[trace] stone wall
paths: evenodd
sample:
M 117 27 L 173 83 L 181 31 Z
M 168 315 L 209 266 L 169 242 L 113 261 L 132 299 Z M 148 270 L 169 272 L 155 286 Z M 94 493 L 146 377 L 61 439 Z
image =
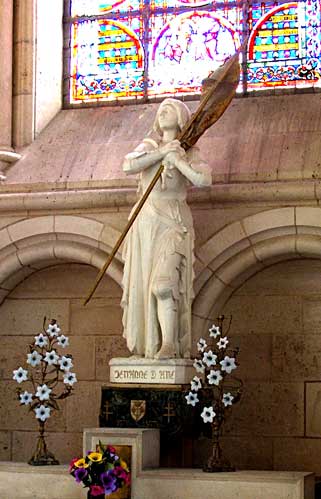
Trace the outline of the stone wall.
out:
M 271 202 L 268 210 L 252 195 L 252 202 L 212 206 L 195 200 L 192 207 L 196 232 L 196 293 L 193 310 L 194 324 L 194 342 L 205 333 L 208 323 L 203 317 L 216 317 L 219 312 L 233 316 L 231 339 L 241 348 L 239 373 L 245 384 L 244 398 L 234 410 L 225 432 L 224 443 L 226 451 L 238 467 L 243 468 L 321 471 L 318 454 L 321 441 L 319 395 L 321 390 L 319 353 L 321 346 L 319 339 L 321 296 L 319 251 L 321 210 L 318 206 L 279 207 Z M 121 259 L 118 255 L 110 276 L 106 277 L 85 309 L 82 304 L 97 274 L 93 266 L 100 267 L 126 220 L 128 208 L 124 197 L 122 208 L 101 208 L 94 212 L 58 212 L 60 204 L 58 193 L 53 199 L 48 195 L 31 195 L 3 198 L 3 209 L 7 206 L 0 220 L 0 267 L 1 363 L 0 458 L 25 461 L 29 458 L 35 445 L 36 425 L 34 417 L 21 408 L 15 397 L 16 384 L 12 379 L 12 370 L 24 362 L 28 342 L 40 331 L 43 316 L 55 317 L 71 340 L 70 352 L 75 356 L 75 367 L 79 380 L 74 397 L 62 403 L 62 412 L 51 419 L 48 425 L 50 447 L 63 463 L 81 451 L 82 428 L 98 425 L 101 385 L 109 381 L 108 360 L 113 356 L 128 355 L 121 333 Z M 200 439 L 194 445 L 194 463 L 200 464 L 208 447 L 207 439 Z M 79 202 L 65 193 L 64 203 L 71 208 Z M 12 208 L 12 202 L 20 210 L 15 217 Z M 26 202 L 30 208 L 30 213 L 21 211 Z M 97 194 L 88 192 L 88 201 Z M 317 201 L 311 198 L 308 203 L 316 205 Z
M 266 182 L 320 179 L 320 165 L 319 160 L 321 152 L 320 132 L 321 112 L 321 93 L 235 98 L 220 120 L 207 130 L 198 143 L 203 157 L 208 163 L 213 175 L 213 182 L 227 184 L 250 182 Z M 122 170 L 123 155 L 133 150 L 151 129 L 158 104 L 151 103 L 147 105 L 138 105 L 61 110 L 43 131 L 39 138 L 27 148 L 18 151 L 23 153 L 23 158 L 8 170 L 6 183 L 0 190 L 22 187 L 19 184 L 56 183 L 62 187 L 64 183 L 72 183 L 81 186 L 108 186 L 116 185 L 126 187 L 135 181 L 135 176 L 126 177 Z M 196 108 L 197 102 L 187 103 L 193 113 Z
M 240 347 L 240 366 L 238 374 L 244 382 L 244 394 L 240 403 L 234 407 L 225 429 L 223 443 L 226 454 L 240 469 L 312 470 L 320 474 L 319 455 L 321 451 L 321 406 L 320 402 L 321 380 L 321 283 L 320 279 L 321 261 L 310 259 L 300 259 L 275 264 L 256 274 L 235 291 L 222 310 L 225 315 L 233 317 L 229 336 L 233 345 Z M 12 370 L 26 363 L 27 345 L 41 329 L 43 316 L 55 317 L 70 340 L 68 351 L 74 358 L 74 368 L 78 378 L 74 396 L 61 403 L 61 412 L 55 412 L 47 424 L 49 447 L 63 463 L 81 452 L 83 428 L 98 426 L 101 386 L 109 380 L 108 362 L 111 357 L 128 354 L 121 332 L 120 286 L 109 277 L 105 277 L 91 302 L 84 309 L 82 303 L 98 272 L 87 265 L 62 264 L 49 267 L 34 273 L 15 288 L 1 305 L 1 346 L 0 460 L 27 461 L 34 450 L 37 432 L 37 421 L 15 398 L 16 383 L 12 379 Z M 201 438 L 194 443 L 194 463 L 199 466 L 208 451 L 208 439 Z M 194 341 L 200 336 L 194 330 Z
M 37 423 L 33 413 L 29 413 L 26 407 L 20 407 L 15 392 L 17 384 L 12 378 L 12 371 L 20 366 L 27 368 L 26 359 L 29 343 L 42 329 L 43 317 L 56 318 L 61 326 L 63 333 L 70 338 L 70 346 L 66 348 L 66 353 L 72 353 L 74 360 L 74 370 L 78 379 L 74 395 L 60 402 L 61 411 L 55 411 L 47 424 L 49 447 L 61 462 L 69 462 L 71 458 L 82 453 L 82 434 L 84 427 L 99 427 L 98 419 L 100 407 L 101 386 L 109 379 L 108 362 L 111 357 L 116 355 L 126 355 L 125 343 L 121 335 L 121 312 L 119 304 L 121 292 L 119 285 L 108 276 L 103 279 L 94 297 L 84 310 L 82 304 L 97 275 L 97 271 L 87 265 L 63 264 L 46 268 L 35 273 L 18 285 L 1 306 L 1 313 L 0 393 L 0 460 L 28 461 L 35 449 L 37 430 Z M 27 383 L 23 383 L 22 388 L 27 389 Z
M 321 407 L 320 400 L 321 378 L 321 285 L 320 277 L 321 262 L 317 260 L 301 259 L 275 264 L 256 274 L 235 291 L 221 312 L 227 317 L 233 316 L 229 335 L 232 345 L 240 347 L 238 376 L 244 381 L 244 394 L 240 403 L 233 408 L 225 429 L 223 444 L 226 453 L 239 468 L 287 470 L 312 470 L 320 475 L 321 469 L 319 457 L 321 450 Z M 208 450 L 208 442 L 201 439 L 195 446 L 195 457 L 200 463 Z

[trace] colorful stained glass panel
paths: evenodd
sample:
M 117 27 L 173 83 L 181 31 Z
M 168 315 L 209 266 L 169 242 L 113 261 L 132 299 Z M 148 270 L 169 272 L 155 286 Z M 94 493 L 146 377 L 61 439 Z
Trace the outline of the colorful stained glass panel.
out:
M 144 54 L 138 34 L 142 31 L 142 20 L 137 17 L 119 20 L 103 19 L 81 22 L 73 24 L 73 50 L 71 84 L 71 102 L 85 101 L 96 99 L 105 99 L 112 100 L 120 97 L 124 98 L 143 97 Z
M 179 15 L 153 16 L 152 21 L 152 34 L 153 46 L 150 57 L 148 95 L 161 95 L 175 93 L 194 93 L 200 91 L 201 83 L 204 78 L 221 64 L 229 56 L 234 54 L 239 45 L 239 35 L 231 22 L 215 13 L 206 11 L 194 11 Z
M 248 88 L 252 89 L 277 86 L 305 86 L 320 82 L 321 57 L 320 36 L 320 1 L 307 0 L 306 2 L 290 2 L 276 6 L 268 10 L 262 8 L 262 3 L 253 8 L 253 20 L 257 19 L 250 36 L 248 50 Z
M 150 3 L 151 11 L 159 9 L 164 9 L 186 7 L 194 8 L 197 7 L 207 5 L 211 6 L 212 2 L 212 0 L 150 0 Z
M 110 0 L 106 1 L 102 0 L 72 0 L 72 6 L 71 13 L 72 17 L 87 16 L 106 14 L 110 12 L 131 12 L 142 9 L 144 4 L 144 0 Z
M 100 13 L 100 8 L 101 0 L 72 0 L 71 7 L 71 15 L 72 17 L 79 16 L 85 16 L 96 15 Z
M 74 103 L 93 100 L 136 99 L 172 95 L 190 95 L 199 93 L 202 79 L 234 53 L 245 36 L 249 35 L 248 46 L 243 48 L 241 59 L 246 62 L 246 71 L 242 72 L 239 91 L 252 91 L 265 88 L 321 85 L 321 0 L 288 1 L 284 0 L 189 0 L 70 0 L 71 14 L 74 18 L 71 24 L 71 56 L 70 101 Z

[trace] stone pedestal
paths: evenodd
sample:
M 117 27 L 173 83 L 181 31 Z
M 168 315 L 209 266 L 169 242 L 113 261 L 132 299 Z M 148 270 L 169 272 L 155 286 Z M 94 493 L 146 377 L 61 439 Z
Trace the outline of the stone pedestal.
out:
M 160 432 L 160 460 L 161 466 L 192 466 L 192 440 L 194 436 L 194 423 L 195 411 L 191 411 L 186 403 L 185 396 L 190 386 L 190 381 L 196 375 L 192 360 L 188 359 L 148 359 L 136 356 L 126 358 L 114 358 L 110 360 L 110 383 L 102 388 L 102 402 L 100 416 L 100 427 L 137 428 L 157 428 Z
M 160 360 L 131 357 L 129 358 L 114 358 L 109 361 L 110 369 L 110 381 L 113 383 L 158 384 L 189 384 L 195 373 L 193 366 L 193 361 L 188 359 L 176 359 Z
M 159 431 L 155 429 L 105 428 L 84 429 L 83 442 L 83 456 L 89 451 L 95 450 L 100 441 L 103 445 L 110 445 L 118 447 L 127 446 L 131 446 L 131 463 L 130 465 L 132 477 L 136 477 L 143 469 L 152 468 L 157 468 L 159 465 Z

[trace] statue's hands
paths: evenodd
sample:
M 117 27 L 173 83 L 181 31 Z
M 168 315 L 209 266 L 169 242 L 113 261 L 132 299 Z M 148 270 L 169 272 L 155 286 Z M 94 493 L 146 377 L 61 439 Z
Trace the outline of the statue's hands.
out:
M 170 171 L 177 167 L 180 162 L 183 161 L 186 154 L 184 149 L 181 146 L 179 140 L 175 140 L 171 142 L 160 147 L 159 150 L 164 155 L 162 161 L 164 168 L 162 175 L 162 190 L 166 189 L 166 178 L 172 178 L 173 176 Z
M 161 153 L 163 158 L 167 157 L 170 153 L 185 154 L 184 150 L 181 146 L 179 141 L 175 139 L 175 140 L 172 141 L 159 147 L 158 151 Z
M 182 150 L 172 151 L 174 152 L 169 152 L 165 157 L 166 162 L 170 163 L 170 162 L 175 164 L 177 162 L 181 159 L 183 159 L 186 153 L 182 148 Z
M 182 167 L 181 163 L 185 163 L 184 157 L 186 152 L 181 148 L 174 151 L 168 152 L 162 161 L 164 168 L 162 175 L 162 189 L 166 189 L 166 177 L 173 178 L 173 174 L 170 172 L 175 168 L 181 171 Z
M 170 169 L 176 168 L 180 170 L 182 166 L 182 163 L 185 163 L 185 158 L 186 154 L 184 150 L 181 148 L 174 151 L 169 152 L 165 157 L 163 161 L 164 166 Z

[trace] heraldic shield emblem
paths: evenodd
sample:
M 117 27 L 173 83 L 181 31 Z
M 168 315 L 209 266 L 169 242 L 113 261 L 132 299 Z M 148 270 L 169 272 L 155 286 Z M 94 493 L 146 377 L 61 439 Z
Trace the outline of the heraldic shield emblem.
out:
M 130 413 L 133 420 L 137 422 L 142 419 L 145 415 L 146 411 L 146 401 L 144 400 L 131 400 L 130 403 Z

